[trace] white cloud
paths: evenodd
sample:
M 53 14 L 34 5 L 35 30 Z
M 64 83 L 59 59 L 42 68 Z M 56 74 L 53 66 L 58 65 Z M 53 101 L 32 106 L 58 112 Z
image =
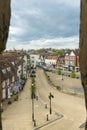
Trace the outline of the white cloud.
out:
M 78 40 L 78 36 L 75 36 L 79 34 L 79 8 L 80 0 L 36 0 L 12 0 L 12 11 L 11 24 L 10 28 L 9 37 L 7 45 L 7 49 L 15 48 L 18 49 L 25 48 L 23 49 L 38 48 L 45 48 L 49 47 L 60 48 L 73 48 L 73 46 L 75 46 L 77 47 Z
M 47 48 L 57 48 L 55 49 L 59 48 L 58 49 L 64 48 L 62 49 L 67 48 L 74 49 L 79 47 L 79 37 L 77 36 L 72 36 L 74 37 L 70 37 L 66 38 L 67 37 L 63 38 L 63 37 L 51 39 L 41 39 L 29 41 L 22 42 L 22 43 L 15 40 L 17 39 L 12 39 L 8 41 L 7 50 L 11 49 L 12 48 L 19 49 L 23 49 L 21 48 L 28 50 L 28 49 L 32 49 Z
M 14 27 L 10 27 L 10 31 L 9 29 L 11 35 L 21 35 L 22 33 L 22 28 Z

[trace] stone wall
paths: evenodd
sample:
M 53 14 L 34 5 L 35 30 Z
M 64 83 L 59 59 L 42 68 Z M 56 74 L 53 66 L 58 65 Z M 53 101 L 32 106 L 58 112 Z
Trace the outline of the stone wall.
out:
M 87 109 L 87 0 L 81 0 L 81 5 L 80 20 L 80 41 L 79 45 L 80 49 L 80 59 L 79 57 L 80 61 L 80 65 L 81 79 L 82 84 L 84 89 L 85 97 L 86 111 Z M 87 130 L 87 119 L 86 121 L 86 125 L 85 130 Z
M 8 36 L 10 21 L 11 14 L 10 10 L 11 12 L 10 5 L 10 0 L 0 0 L 0 52 L 1 52 L 5 49 Z
M 10 21 L 11 13 L 10 4 L 10 0 L 0 0 L 0 53 L 5 49 L 8 36 Z M 1 106 L 2 92 L 1 83 L 1 79 L 0 82 L 0 130 L 2 130 L 2 125 L 1 110 Z M 0 75 L 1 77 L 1 73 L 0 71 Z
M 83 75 L 87 74 L 87 61 L 86 63 L 87 57 L 87 0 L 82 0 L 81 3 L 81 9 L 80 22 L 81 20 L 80 25 L 80 66 L 81 72 Z

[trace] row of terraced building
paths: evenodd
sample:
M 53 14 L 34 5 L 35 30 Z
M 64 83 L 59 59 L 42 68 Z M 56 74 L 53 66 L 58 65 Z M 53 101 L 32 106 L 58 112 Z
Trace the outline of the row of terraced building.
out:
M 9 52 L 7 51 L 0 55 L 0 87 L 2 94 L 1 92 L 2 100 L 2 101 L 6 99 L 11 98 L 12 95 L 17 93 L 21 90 L 23 89 L 23 84 L 24 86 L 25 81 L 27 78 L 27 70 L 28 60 L 28 56 L 26 52 L 27 51 L 20 50 L 22 51 L 13 50 L 15 51 L 9 51 Z

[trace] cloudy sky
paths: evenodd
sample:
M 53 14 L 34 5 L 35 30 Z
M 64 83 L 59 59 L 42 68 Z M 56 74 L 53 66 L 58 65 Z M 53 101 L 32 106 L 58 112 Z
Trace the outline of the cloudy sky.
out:
M 80 0 L 12 0 L 11 3 L 12 12 L 11 13 L 11 22 L 9 36 L 6 49 L 14 49 L 12 48 L 21 49 L 30 49 L 49 48 L 77 48 L 79 45 L 79 26 L 80 4 Z

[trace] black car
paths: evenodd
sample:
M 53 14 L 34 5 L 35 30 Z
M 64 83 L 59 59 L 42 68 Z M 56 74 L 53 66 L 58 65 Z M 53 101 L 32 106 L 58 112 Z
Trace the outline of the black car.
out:
M 36 72 L 33 68 L 30 73 L 30 77 L 36 77 Z

